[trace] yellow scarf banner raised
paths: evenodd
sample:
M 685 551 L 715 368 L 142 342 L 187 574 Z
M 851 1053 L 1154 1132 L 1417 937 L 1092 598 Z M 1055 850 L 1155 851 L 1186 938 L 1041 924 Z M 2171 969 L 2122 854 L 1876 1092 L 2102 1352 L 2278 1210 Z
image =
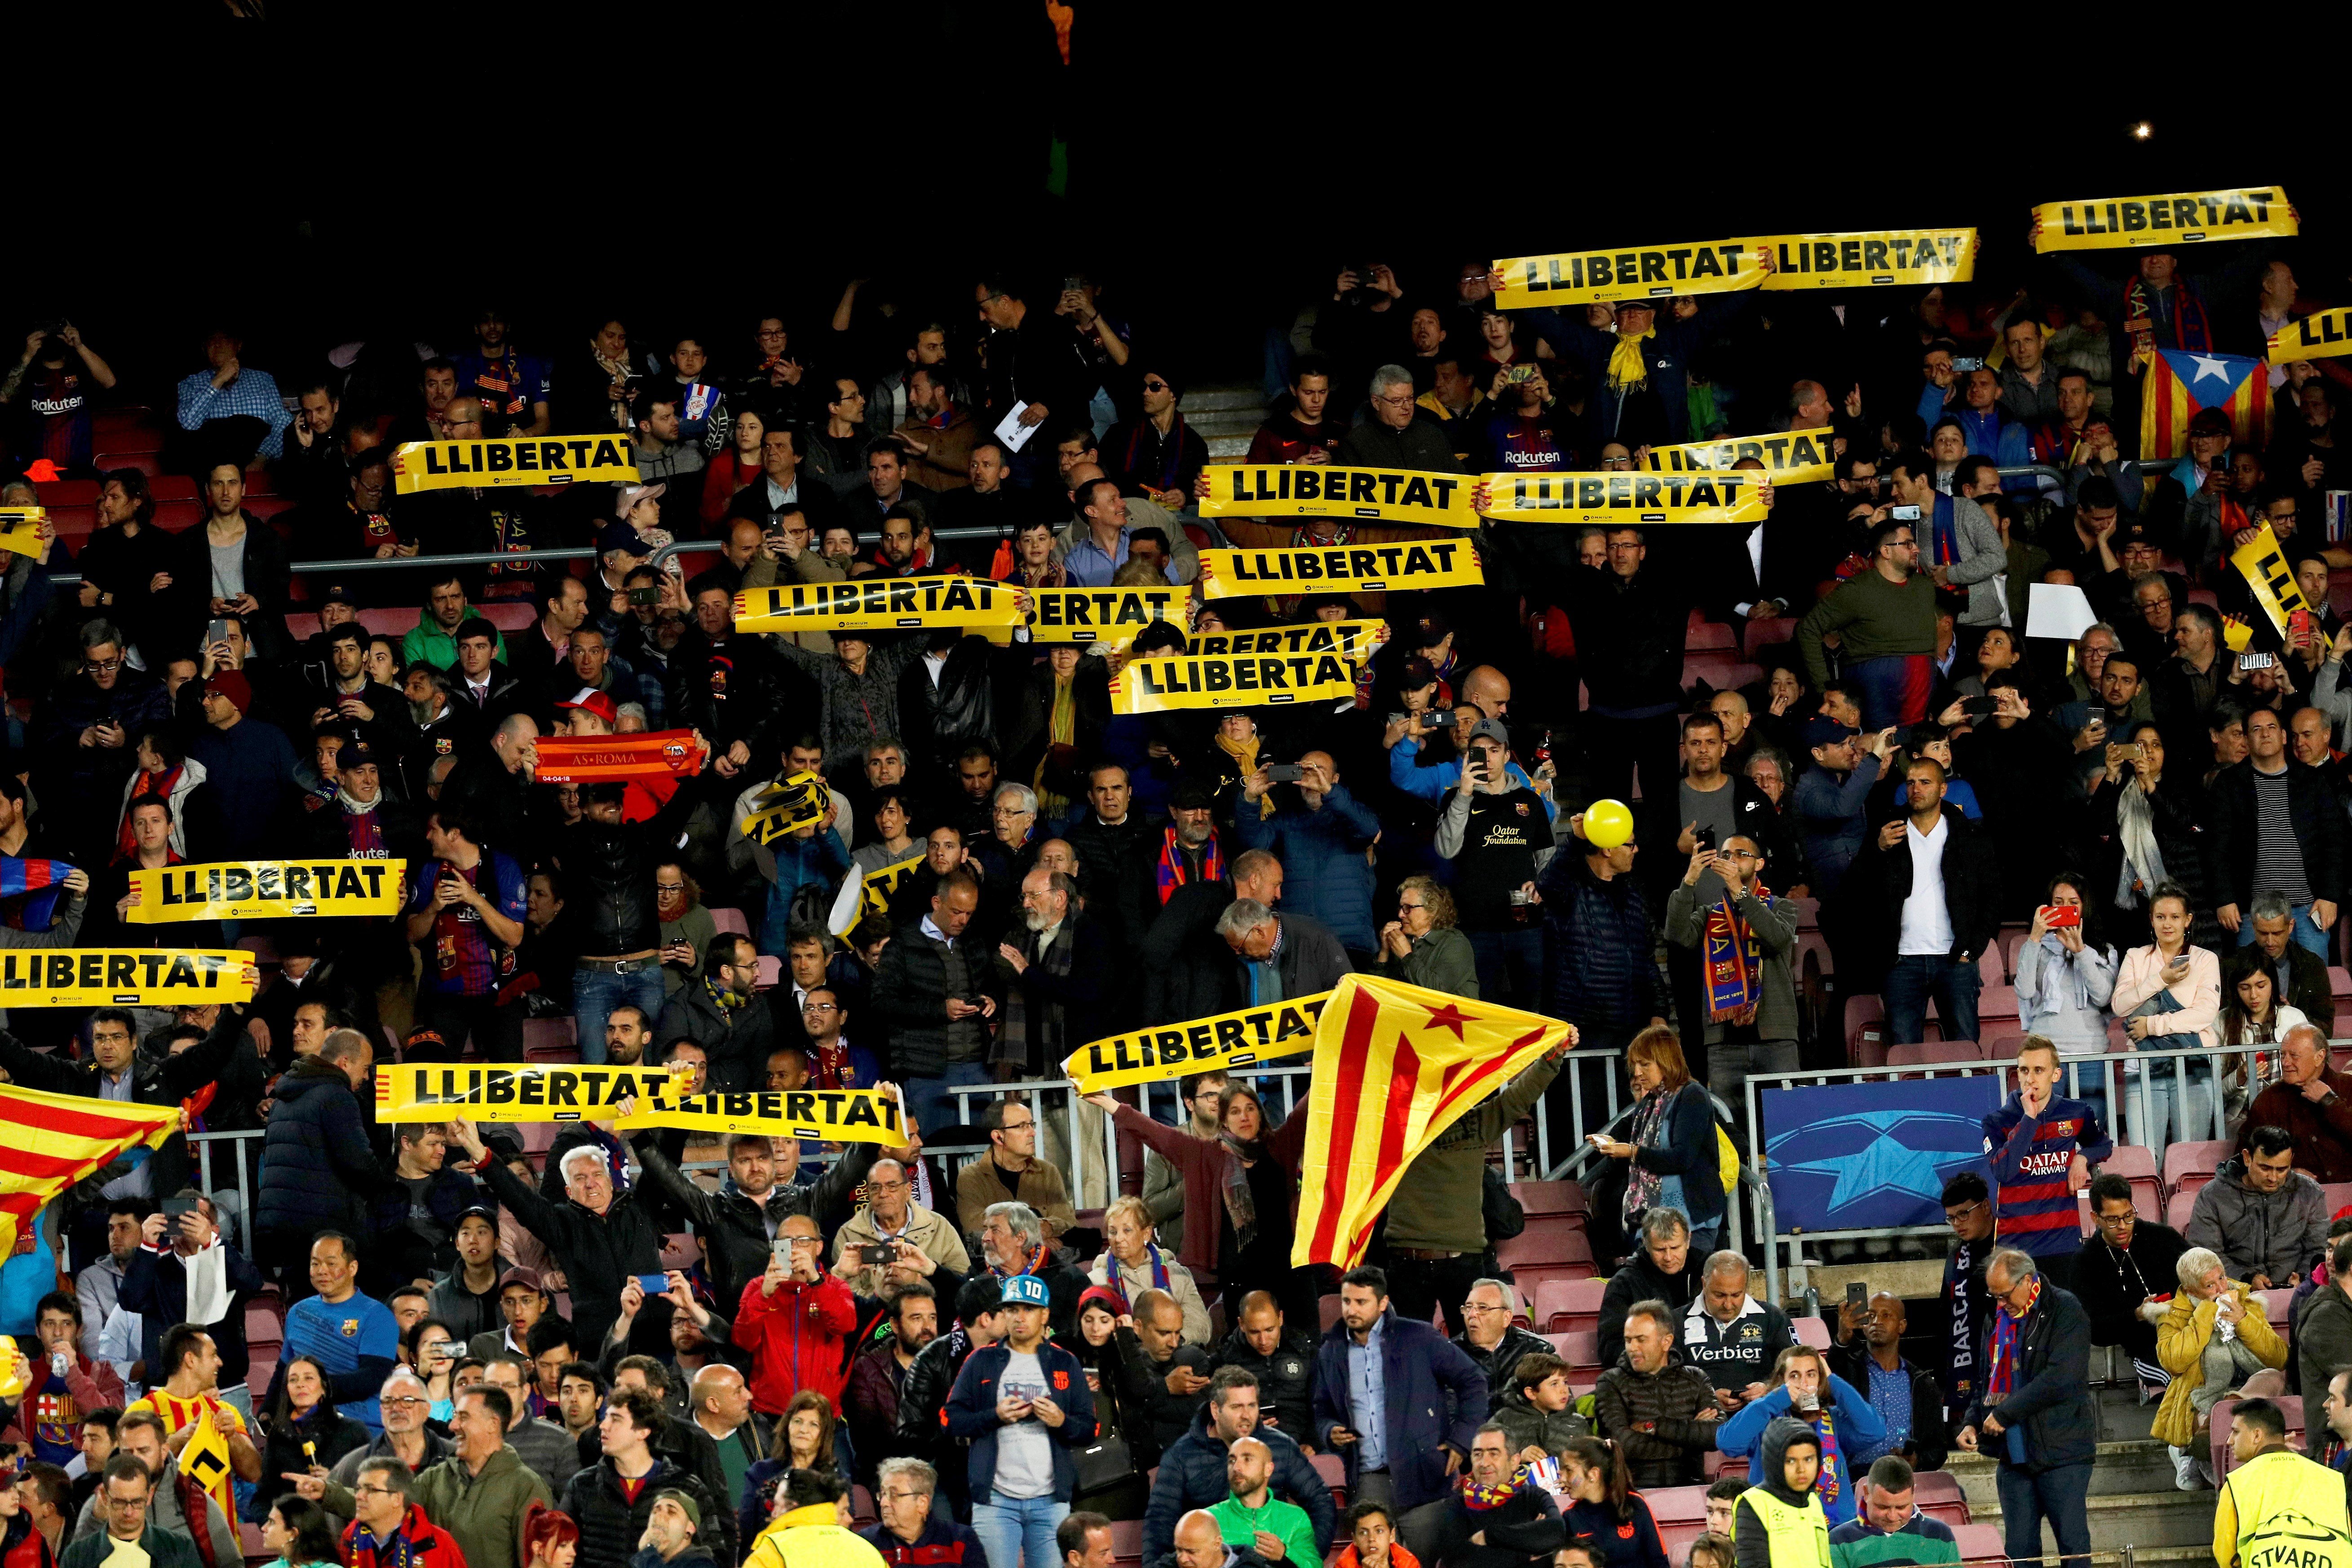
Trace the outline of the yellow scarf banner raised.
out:
M 1738 462 L 1752 458 L 1763 464 L 1765 472 L 1777 485 L 1825 480 L 1834 479 L 1834 433 L 1827 427 L 1650 448 L 1647 466 L 1652 472 L 1731 471 Z
M 639 1097 L 633 1115 L 615 1119 L 617 1131 L 651 1127 L 831 1142 L 865 1142 L 897 1148 L 907 1143 L 903 1111 L 895 1093 L 879 1089 L 841 1090 L 709 1091 L 671 1099 L 666 1089 L 654 1089 Z
M 1088 644 L 1101 641 L 1124 644 L 1152 621 L 1171 622 L 1181 629 L 1188 624 L 1191 598 L 1190 585 L 1161 587 L 1029 589 L 1031 640 L 1040 644 Z
M 1496 520 L 1629 527 L 1670 524 L 1760 523 L 1769 513 L 1756 492 L 1752 470 L 1697 472 L 1655 475 L 1618 472 L 1498 473 L 1485 476 L 1490 497 L 1486 515 Z
M 1024 626 L 1019 591 L 1005 584 L 958 574 L 900 577 L 871 577 L 841 582 L 797 583 L 742 591 L 735 598 L 736 629 L 750 632 L 828 632 L 957 627 L 1009 630 Z
M 0 550 L 37 559 L 41 552 L 42 542 L 39 537 L 39 525 L 47 520 L 47 510 L 42 507 L 0 508 Z
M 1359 618 L 1200 635 L 1193 639 L 1192 653 L 1201 656 L 1335 653 L 1355 664 L 1363 663 L 1391 634 L 1384 620 Z
M 80 949 L 0 950 L 0 1007 L 199 1005 L 250 1001 L 259 984 L 254 955 L 243 951 Z
M 845 941 L 859 921 L 869 914 L 887 915 L 891 896 L 926 858 L 923 851 L 919 850 L 902 859 L 866 873 L 857 880 L 856 896 L 852 897 L 846 884 L 832 910 L 831 928 L 835 936 Z
M 1111 689 L 1112 712 L 1122 715 L 1178 710 L 1290 705 L 1319 700 L 1352 697 L 1355 676 L 1351 665 L 1336 653 L 1288 656 L 1170 656 L 1131 659 Z
M 620 1100 L 666 1089 L 672 1079 L 671 1068 L 574 1065 L 478 1066 L 379 1063 L 375 1071 L 375 1120 L 381 1122 L 444 1121 L 461 1115 L 477 1121 L 572 1121 L 612 1118 Z
M 2040 204 L 2033 209 L 2040 226 L 2034 244 L 2038 253 L 2089 249 L 2161 249 L 2171 246 L 2213 240 L 2294 237 L 2299 232 L 2284 190 L 2272 186 L 2147 196 Z
M 1305 464 L 1282 465 L 1212 465 L 1204 470 L 1211 492 L 1200 500 L 1199 510 L 1205 516 L 1338 516 L 1396 523 L 1475 529 L 1479 521 L 1469 504 L 1469 482 L 1459 475 Z
M 407 494 L 445 489 L 571 484 L 575 481 L 635 483 L 639 479 L 631 441 L 614 433 L 564 437 L 539 437 L 404 443 L 395 449 L 392 462 L 396 494 Z
M 2319 311 L 2293 322 L 2269 337 L 2268 360 L 2273 364 L 2352 354 L 2352 306 Z
M 128 880 L 136 900 L 125 917 L 128 923 L 148 925 L 204 921 L 300 917 L 391 916 L 403 907 L 406 862 L 400 859 L 338 859 L 319 861 L 249 861 L 209 863 L 132 870 Z
M 1759 241 L 1727 239 L 1699 244 L 1596 250 L 1511 258 L 1494 263 L 1503 280 L 1492 296 L 1496 304 L 1505 310 L 1628 300 L 1663 300 L 1677 295 L 1732 292 L 1756 289 L 1765 283 Z
M 1292 1264 L 1325 1263 L 1349 1268 L 1360 1261 L 1373 1224 L 1412 1161 L 1452 1125 L 1547 1053 L 1575 1045 L 1576 1030 L 1566 1023 L 1398 983 L 1349 973 L 1329 994 L 1316 1031 Z
M 804 772 L 792 775 L 781 784 L 772 784 L 755 799 L 739 828 L 741 836 L 765 847 L 808 826 L 823 824 L 832 814 L 831 792 L 820 776 Z
M 2310 608 L 2295 582 L 2294 571 L 2267 521 L 2253 530 L 2253 537 L 2230 552 L 2231 564 L 2241 574 L 2254 599 L 2283 639 L 2292 613 Z
M 1172 1079 L 1198 1072 L 1242 1068 L 1273 1058 L 1295 1054 L 1313 1047 L 1317 1022 L 1332 993 L 1326 992 L 1170 1025 L 1141 1029 L 1091 1042 L 1065 1059 L 1064 1069 L 1083 1093 L 1095 1093 L 1118 1087 Z
M 1881 231 L 1767 237 L 1749 242 L 1771 248 L 1776 268 L 1761 286 L 1768 292 L 1790 292 L 1826 289 L 1902 285 L 1923 286 L 1971 280 L 1979 235 L 1974 228 Z
M 1378 592 L 1484 584 L 1483 571 L 1475 551 L 1467 541 L 1448 540 L 1369 545 L 1200 551 L 1202 595 L 1208 599 L 1262 594 Z

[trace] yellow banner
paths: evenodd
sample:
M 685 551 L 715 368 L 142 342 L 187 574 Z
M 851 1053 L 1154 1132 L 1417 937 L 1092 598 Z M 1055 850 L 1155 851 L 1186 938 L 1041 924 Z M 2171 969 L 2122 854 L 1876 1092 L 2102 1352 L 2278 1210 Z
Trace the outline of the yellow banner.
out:
M 593 436 L 519 437 L 403 443 L 394 452 L 392 462 L 396 493 L 406 494 L 446 489 L 568 484 L 575 481 L 635 483 L 639 479 L 632 442 L 614 431 Z
M 1318 1019 L 1331 993 L 1325 992 L 1264 1005 L 1131 1032 L 1091 1042 L 1065 1059 L 1064 1070 L 1086 1094 L 1124 1086 L 1167 1080 L 1217 1068 L 1233 1069 L 1312 1048 Z
M 1354 664 L 1362 664 L 1391 634 L 1385 620 L 1360 618 L 1205 634 L 1194 637 L 1191 652 L 1197 656 L 1334 653 Z
M 179 1473 L 193 1478 L 208 1493 L 218 1488 L 225 1489 L 231 1473 L 228 1443 L 215 1423 L 208 1408 L 197 1418 L 194 1430 L 183 1449 L 178 1461 Z
M 1110 692 L 1115 714 L 1146 713 L 1171 710 L 1283 705 L 1352 696 L 1355 672 L 1349 661 L 1334 653 L 1287 656 L 1165 656 L 1129 660 Z
M 1769 513 L 1755 491 L 1754 472 L 1699 470 L 1679 474 L 1608 472 L 1500 473 L 1484 476 L 1491 496 L 1487 516 L 1499 520 L 1629 527 L 1671 524 L 1717 524 L 1762 521 Z
M 78 949 L 0 950 L 0 1007 L 201 1005 L 249 1001 L 258 986 L 258 974 L 252 953 L 241 951 Z
M 1877 231 L 1767 237 L 1750 243 L 1770 247 L 1777 266 L 1761 286 L 1767 291 L 1804 291 L 1812 289 L 1897 285 L 1923 286 L 1971 280 L 1978 237 L 1974 227 Z
M 1031 640 L 1040 644 L 1087 644 L 1103 641 L 1125 644 L 1151 621 L 1167 621 L 1181 628 L 1188 625 L 1191 598 L 1190 585 L 1161 587 L 1029 589 Z
M 2269 338 L 2268 360 L 2273 364 L 2352 354 L 2352 307 L 2318 311 L 2283 329 Z
M 2295 582 L 2294 571 L 2266 521 L 2253 531 L 2254 537 L 2231 552 L 2230 561 L 2247 584 L 2252 597 L 2267 616 L 2280 637 L 2284 638 L 2291 613 L 2309 608 Z
M 615 1120 L 616 1130 L 655 1127 L 826 1142 L 865 1142 L 897 1148 L 907 1142 L 901 1105 L 894 1093 L 882 1090 L 785 1090 L 746 1092 L 709 1091 L 672 1099 L 657 1089 L 639 1097 L 635 1115 Z
M 404 859 L 338 859 L 317 861 L 253 861 L 210 863 L 132 870 L 129 883 L 137 899 L 125 916 L 128 923 L 149 925 L 202 921 L 326 916 L 388 916 L 398 912 L 404 902 Z
M 1024 626 L 1019 591 L 1003 583 L 956 574 L 866 578 L 842 582 L 798 583 L 738 592 L 735 601 L 736 629 L 752 632 L 890 630 L 949 627 L 1012 629 Z
M 1764 282 L 1761 241 L 1734 238 L 1696 244 L 1581 251 L 1507 258 L 1494 264 L 1502 276 L 1502 286 L 1494 291 L 1495 303 L 1504 309 L 1577 305 L 1630 300 L 1661 301 L 1677 295 L 1732 292 L 1759 288 Z
M 1649 470 L 1676 472 L 1731 470 L 1738 462 L 1751 458 L 1760 462 L 1776 485 L 1833 479 L 1834 476 L 1834 433 L 1823 427 L 1799 431 L 1651 448 L 1648 457 Z
M 1484 584 L 1483 572 L 1475 549 L 1468 541 L 1443 540 L 1372 545 L 1210 550 L 1200 551 L 1202 595 L 1208 599 L 1254 595 L 1370 592 Z
M 921 851 L 863 875 L 857 900 L 847 904 L 845 911 L 836 902 L 836 923 L 833 934 L 845 941 L 859 921 L 868 914 L 887 914 L 890 899 L 904 881 L 924 861 L 925 854 Z
M 1469 503 L 1469 481 L 1460 475 L 1302 464 L 1280 465 L 1211 465 L 1205 471 L 1211 492 L 1198 503 L 1202 515 L 1286 516 L 1339 516 L 1395 523 L 1475 529 L 1479 521 Z
M 818 775 L 804 772 L 789 776 L 782 784 L 772 784 L 755 799 L 740 829 L 742 836 L 766 847 L 805 827 L 824 823 L 832 813 L 831 791 Z
M 2033 209 L 2040 225 L 2034 246 L 2038 253 L 2089 249 L 2161 249 L 2170 246 L 2215 240 L 2293 237 L 2299 231 L 2284 190 L 2272 186 L 2147 196 L 2040 204 Z
M 671 1068 L 576 1065 L 484 1066 L 379 1063 L 375 1072 L 375 1119 L 381 1122 L 443 1121 L 460 1115 L 476 1121 L 572 1121 L 612 1117 L 620 1100 L 652 1092 L 671 1080 Z
M 0 508 L 0 550 L 37 559 L 42 550 L 37 527 L 47 517 L 44 506 Z

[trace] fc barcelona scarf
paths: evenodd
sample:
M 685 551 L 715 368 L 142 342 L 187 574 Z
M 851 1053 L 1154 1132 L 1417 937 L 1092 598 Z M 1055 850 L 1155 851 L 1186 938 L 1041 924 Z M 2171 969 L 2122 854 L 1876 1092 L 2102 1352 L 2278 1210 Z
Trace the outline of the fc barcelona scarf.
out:
M 9 928 L 35 931 L 50 930 L 56 902 L 62 893 L 64 878 L 75 868 L 67 862 L 35 858 L 0 858 L 0 900 L 22 897 L 23 902 L 9 907 L 5 921 Z
M 1728 897 L 1709 909 L 1704 925 L 1702 953 L 1710 1022 L 1746 1026 L 1755 1022 L 1760 997 L 1762 947 L 1750 924 L 1739 916 Z M 1759 883 L 1752 891 L 1769 910 L 1773 902 L 1768 889 Z
M 1163 843 L 1156 866 L 1156 881 L 1160 900 L 1163 905 L 1188 879 L 1186 860 L 1179 849 L 1179 832 L 1175 826 L 1163 828 Z M 1202 846 L 1200 878 L 1202 882 L 1220 882 L 1225 880 L 1225 870 L 1220 840 L 1213 833 Z
M 2176 276 L 2168 295 L 2175 342 L 2160 344 L 2156 342 L 2157 306 L 2164 291 L 2151 289 L 2137 275 L 2127 281 L 2123 293 L 2126 327 L 2133 341 L 2132 369 L 2137 372 L 2160 345 L 2184 351 L 2209 352 L 2213 348 L 2212 331 L 2202 300 L 2199 299 L 2184 279 Z

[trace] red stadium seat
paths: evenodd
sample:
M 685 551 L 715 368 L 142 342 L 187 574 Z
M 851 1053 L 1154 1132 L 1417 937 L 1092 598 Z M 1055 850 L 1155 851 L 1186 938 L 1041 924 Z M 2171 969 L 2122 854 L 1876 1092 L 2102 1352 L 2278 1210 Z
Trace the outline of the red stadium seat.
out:
M 745 912 L 740 909 L 726 907 L 710 907 L 709 910 L 717 931 L 750 936 L 751 932 Z
M 1552 1341 L 1559 1349 L 1560 1357 L 1569 1363 L 1570 1382 L 1595 1383 L 1604 1369 L 1601 1358 L 1598 1331 L 1579 1331 L 1566 1333 Z
M 528 600 L 485 604 L 475 606 L 476 613 L 504 632 L 520 631 L 532 625 L 538 618 L 537 608 Z
M 202 497 L 195 481 L 188 476 L 180 474 L 161 474 L 150 479 L 150 493 L 155 500 L 179 500 L 200 501 Z
M 1597 1329 L 1598 1313 L 1607 1281 L 1594 1279 L 1579 1280 L 1548 1280 L 1537 1290 L 1532 1317 L 1545 1332 L 1569 1332 Z
M 98 513 L 95 506 L 69 506 L 46 505 L 47 519 L 60 538 L 70 546 L 77 546 L 96 532 L 99 526 Z
M 2165 1224 L 2173 1230 L 2185 1233 L 2192 1210 L 2195 1194 L 2192 1190 L 2176 1191 L 2168 1201 Z
M 1530 1218 L 1523 1233 L 1502 1243 L 1496 1250 L 1500 1267 L 1512 1272 L 1523 1292 L 1532 1290 L 1536 1280 L 1546 1278 L 1575 1279 L 1591 1277 L 1597 1272 L 1585 1234 L 1564 1216 L 1547 1216 L 1541 1219 Z
M 1981 1062 L 1986 1058 L 1977 1041 L 1966 1040 L 1939 1040 L 1933 1042 L 1891 1044 L 1886 1047 L 1885 1065 L 1891 1068 Z
M 1798 1342 L 1820 1350 L 1826 1351 L 1832 1348 L 1832 1341 L 1831 1330 L 1825 1320 L 1817 1316 L 1791 1316 L 1790 1323 Z
M 95 466 L 102 471 L 122 468 L 134 469 L 152 478 L 162 473 L 159 447 L 138 451 L 111 451 L 100 454 L 95 458 Z
M 45 508 L 53 510 L 63 506 L 94 506 L 99 499 L 101 488 L 100 481 L 77 479 L 52 480 L 37 486 L 40 504 Z
M 2235 1150 L 2231 1141 L 2176 1141 L 2167 1147 L 2163 1160 L 2162 1183 L 2168 1194 L 2175 1198 L 2208 1182 Z
M 2006 1544 L 2000 1527 L 1991 1524 L 1968 1523 L 1952 1527 L 1964 1564 L 1983 1564 L 1987 1568 L 2007 1568 Z
M 1732 626 L 1706 619 L 1703 611 L 1694 607 L 1689 613 L 1685 634 L 1685 652 L 1735 651 L 1738 647 L 1738 634 Z
M 1329 1489 L 1334 1510 L 1343 1511 L 1348 1508 L 1345 1462 L 1337 1455 L 1324 1450 L 1312 1456 L 1311 1461 L 1318 1476 Z
M 205 512 L 202 504 L 195 501 L 158 501 L 153 521 L 158 527 L 169 531 L 178 531 L 204 521 Z
M 579 1058 L 574 1019 L 565 1015 L 542 1018 L 526 1019 L 523 1025 L 524 1046 L 527 1061 L 577 1062 Z
M 1969 1513 L 1965 1495 L 1958 1479 L 1948 1471 L 1919 1471 L 1915 1492 L 1915 1502 L 1921 1511 L 1957 1529 L 1969 1522 Z

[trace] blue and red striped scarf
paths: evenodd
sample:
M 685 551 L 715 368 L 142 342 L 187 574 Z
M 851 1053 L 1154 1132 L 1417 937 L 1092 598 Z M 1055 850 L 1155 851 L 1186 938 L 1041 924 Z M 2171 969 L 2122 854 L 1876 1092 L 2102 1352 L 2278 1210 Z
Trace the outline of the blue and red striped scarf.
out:
M 2177 342 L 2162 345 L 2154 342 L 2156 314 L 2153 291 L 2137 275 L 2128 279 L 2124 288 L 2124 319 L 2135 340 L 2134 363 L 2138 364 L 2156 346 L 2170 346 L 2184 351 L 2210 352 L 2213 346 L 2212 330 L 2204 304 L 2184 279 L 2176 274 L 2170 291 L 2171 317 Z M 2147 327 L 2132 326 L 2145 321 Z
M 1129 1314 L 1132 1310 L 1123 1288 L 1121 1266 L 1115 1255 L 1107 1255 L 1106 1283 L 1103 1288 L 1118 1297 L 1121 1317 Z M 1162 1255 L 1156 1242 L 1147 1244 L 1153 1289 L 1164 1293 L 1170 1291 L 1170 1276 Z
M 1172 826 L 1163 829 L 1163 843 L 1155 871 L 1159 900 L 1164 906 L 1178 887 L 1184 885 L 1189 879 L 1187 862 L 1179 848 L 1179 830 Z M 1206 882 L 1219 882 L 1227 879 L 1220 839 L 1213 832 L 1202 848 L 1200 879 Z
M 5 921 L 8 928 L 37 931 L 47 931 L 52 926 L 55 905 L 63 891 L 62 881 L 75 868 L 67 862 L 35 858 L 0 858 L 0 900 L 22 899 L 21 902 L 9 905 Z
M 1760 997 L 1761 945 L 1748 922 L 1739 916 L 1728 897 L 1708 910 L 1706 918 L 1701 949 L 1710 1022 L 1747 1025 L 1754 1023 Z M 1773 902 L 1768 890 L 1759 881 L 1751 891 L 1769 910 Z

